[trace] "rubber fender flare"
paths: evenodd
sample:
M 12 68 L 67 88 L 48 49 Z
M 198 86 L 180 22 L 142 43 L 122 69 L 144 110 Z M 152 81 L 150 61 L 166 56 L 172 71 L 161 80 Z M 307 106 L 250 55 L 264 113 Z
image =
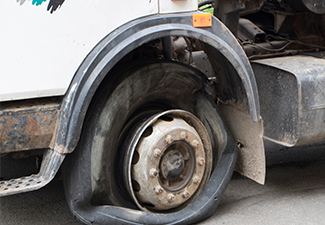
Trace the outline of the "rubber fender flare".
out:
M 259 98 L 258 99 L 257 87 L 253 71 L 246 55 L 237 40 L 224 24 L 214 17 L 212 17 L 212 26 L 205 28 L 193 28 L 193 13 L 187 13 L 156 15 L 142 18 L 126 23 L 111 33 L 98 43 L 79 67 L 70 85 L 66 95 L 62 103 L 58 123 L 51 148 L 60 153 L 71 153 L 77 146 L 87 110 L 93 96 L 101 82 L 112 68 L 125 56 L 133 50 L 140 46 L 153 40 L 168 36 L 183 36 L 191 38 L 195 38 L 211 46 L 220 52 L 231 64 L 235 68 L 243 83 L 247 96 L 250 114 L 253 121 L 258 121 L 260 117 Z

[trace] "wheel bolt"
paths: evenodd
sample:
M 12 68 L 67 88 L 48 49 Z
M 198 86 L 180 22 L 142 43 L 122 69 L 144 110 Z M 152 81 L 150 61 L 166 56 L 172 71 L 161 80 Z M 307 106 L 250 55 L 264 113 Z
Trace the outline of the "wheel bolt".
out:
M 173 202 L 174 202 L 176 198 L 174 194 L 168 194 L 167 197 L 168 202 L 172 203 Z
M 200 183 L 200 177 L 197 175 L 193 177 L 193 183 L 196 184 Z
M 152 177 L 153 178 L 158 176 L 158 171 L 156 169 L 152 168 L 149 172 L 150 177 Z
M 156 158 L 159 158 L 162 154 L 161 150 L 159 149 L 155 149 L 153 153 Z
M 186 199 L 187 198 L 191 195 L 190 194 L 188 190 L 184 190 L 182 193 L 182 197 Z
M 172 136 L 171 135 L 167 135 L 165 139 L 165 140 L 167 144 L 171 144 L 174 140 Z
M 205 162 L 204 158 L 201 157 L 197 159 L 197 163 L 199 166 L 203 166 L 205 163 Z
M 158 185 L 154 188 L 156 189 L 154 190 L 157 195 L 163 193 L 164 190 L 163 189 L 160 185 Z
M 180 134 L 180 138 L 183 139 L 187 139 L 188 137 L 187 133 L 184 131 L 183 130 Z
M 199 142 L 195 139 L 191 142 L 191 145 L 194 147 L 198 147 L 199 146 Z

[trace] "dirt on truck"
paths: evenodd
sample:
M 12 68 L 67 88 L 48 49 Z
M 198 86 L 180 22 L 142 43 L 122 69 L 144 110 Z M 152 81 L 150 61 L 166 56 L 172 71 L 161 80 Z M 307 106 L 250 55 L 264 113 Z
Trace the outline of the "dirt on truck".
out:
M 48 184 L 58 173 L 62 173 L 67 203 L 75 217 L 86 224 L 191 224 L 204 220 L 215 212 L 234 170 L 260 184 L 265 183 L 265 149 L 263 140 L 288 147 L 317 143 L 325 140 L 325 0 L 220 0 L 210 1 L 170 0 L 104 1 L 70 0 L 1 0 L 0 5 L 1 32 L 0 43 L 1 76 L 0 89 L 0 157 L 24 158 L 37 155 L 39 167 L 38 173 L 20 177 L 5 176 L 0 183 L 0 197 L 37 190 Z

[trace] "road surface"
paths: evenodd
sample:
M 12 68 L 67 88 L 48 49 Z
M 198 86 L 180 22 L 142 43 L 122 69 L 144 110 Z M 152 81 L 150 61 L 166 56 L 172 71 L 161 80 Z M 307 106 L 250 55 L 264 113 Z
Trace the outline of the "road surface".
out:
M 291 149 L 285 149 L 269 144 L 272 147 L 266 152 L 267 162 L 267 169 L 266 184 L 262 186 L 235 173 L 217 210 L 212 217 L 200 223 L 203 225 L 216 225 L 227 224 L 227 225 L 248 224 L 325 224 L 325 162 L 325 145 L 321 144 Z M 35 225 L 39 224 L 46 225 L 70 224 L 74 225 L 81 224 L 71 214 L 65 201 L 62 180 L 57 179 L 38 191 L 0 198 L 0 225 Z M 33 162 L 34 158 L 9 161 L 2 158 L 0 162 L 0 175 L 8 174 L 8 169 L 13 168 L 9 172 L 13 174 L 18 173 L 19 169 L 19 164 L 27 161 L 31 162 L 29 168 L 19 172 L 27 173 L 35 169 Z

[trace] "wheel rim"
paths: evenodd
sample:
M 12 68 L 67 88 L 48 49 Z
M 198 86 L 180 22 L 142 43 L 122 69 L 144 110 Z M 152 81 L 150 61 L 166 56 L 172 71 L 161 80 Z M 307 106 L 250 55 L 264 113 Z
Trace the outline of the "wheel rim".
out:
M 207 182 L 212 168 L 212 148 L 208 133 L 199 119 L 189 112 L 181 110 L 170 110 L 156 114 L 137 126 L 131 138 L 130 144 L 126 146 L 126 163 L 127 167 L 125 171 L 126 183 L 127 189 L 135 202 L 139 208 L 145 211 L 153 211 L 157 212 L 170 211 L 175 211 L 189 204 L 201 193 Z

